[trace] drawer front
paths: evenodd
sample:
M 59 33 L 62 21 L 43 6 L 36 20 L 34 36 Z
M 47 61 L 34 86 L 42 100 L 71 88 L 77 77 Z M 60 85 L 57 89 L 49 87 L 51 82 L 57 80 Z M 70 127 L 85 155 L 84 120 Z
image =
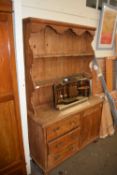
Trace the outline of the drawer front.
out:
M 80 127 L 76 129 L 75 129 L 67 134 L 61 137 L 60 137 L 57 139 L 48 143 L 48 154 L 54 154 L 61 151 L 67 147 L 69 146 L 67 145 L 73 144 L 75 142 L 79 143 L 80 133 Z
M 55 166 L 60 163 L 66 159 L 71 156 L 79 150 L 78 143 L 77 142 L 75 143 L 70 145 L 62 151 L 56 154 L 50 154 L 48 157 L 48 168 L 54 167 Z
M 53 139 L 58 137 L 58 136 L 62 135 L 67 132 L 79 126 L 80 126 L 80 114 L 75 114 L 77 115 L 74 115 L 68 118 L 55 123 L 49 126 L 46 131 L 47 131 L 47 138 L 48 142 L 49 140 L 53 140 Z

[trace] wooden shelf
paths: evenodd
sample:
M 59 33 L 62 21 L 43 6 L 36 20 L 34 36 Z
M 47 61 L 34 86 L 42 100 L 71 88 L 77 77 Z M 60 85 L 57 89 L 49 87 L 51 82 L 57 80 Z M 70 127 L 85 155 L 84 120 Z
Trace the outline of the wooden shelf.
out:
M 71 54 L 63 54 L 65 53 L 61 54 L 63 53 L 59 54 L 51 54 L 43 55 L 39 55 L 32 57 L 35 59 L 43 58 L 47 58 L 51 57 L 49 58 L 56 57 L 79 57 L 92 56 L 94 55 L 93 50 L 92 53 L 84 53 L 86 52 L 82 53 L 78 53 L 74 54 L 75 53 Z
M 57 85 L 60 81 L 61 82 L 66 78 L 74 77 L 79 75 L 80 74 L 76 74 L 74 75 L 67 75 L 69 76 L 59 78 L 46 80 L 42 81 L 39 81 L 33 82 L 34 88 L 35 90 L 40 88 L 41 87 L 45 87 L 52 86 L 52 85 L 57 83 Z M 87 74 L 84 72 L 82 72 L 82 76 L 84 73 L 85 76 L 84 78 L 85 80 L 87 75 L 90 80 L 92 78 L 91 75 Z M 79 80 L 82 79 L 83 81 L 83 77 L 80 78 L 79 76 Z

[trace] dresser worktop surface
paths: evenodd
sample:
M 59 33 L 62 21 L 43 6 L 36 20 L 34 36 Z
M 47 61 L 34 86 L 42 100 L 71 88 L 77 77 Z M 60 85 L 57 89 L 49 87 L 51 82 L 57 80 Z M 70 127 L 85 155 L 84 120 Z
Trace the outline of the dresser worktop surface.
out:
M 39 108 L 35 108 L 35 112 L 34 114 L 30 112 L 29 113 L 29 117 L 30 117 L 37 123 L 43 127 L 45 127 L 51 124 L 52 124 L 72 115 L 82 112 L 87 109 L 96 105 L 103 102 L 103 99 L 99 97 L 95 96 L 91 97 L 86 101 L 80 104 L 75 105 L 63 110 L 58 110 L 54 108 L 46 107 Z

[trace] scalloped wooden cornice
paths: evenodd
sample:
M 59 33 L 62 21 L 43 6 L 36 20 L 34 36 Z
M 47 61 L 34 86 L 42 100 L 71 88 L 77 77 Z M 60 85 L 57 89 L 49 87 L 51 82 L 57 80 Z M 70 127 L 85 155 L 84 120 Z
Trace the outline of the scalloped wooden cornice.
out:
M 83 35 L 86 31 L 87 32 L 91 35 L 93 36 L 95 32 L 95 28 L 87 26 L 85 26 L 74 24 L 66 23 L 55 21 L 46 20 L 34 18 L 28 18 L 28 21 L 33 22 L 31 29 L 31 31 L 35 33 L 35 32 L 39 32 L 41 30 L 46 29 L 44 28 L 49 27 L 55 30 L 55 32 L 57 32 L 59 34 L 63 34 L 65 32 L 70 30 L 75 34 L 79 36 Z M 38 26 L 35 24 L 39 23 L 39 25 Z M 37 27 L 34 27 L 35 26 Z

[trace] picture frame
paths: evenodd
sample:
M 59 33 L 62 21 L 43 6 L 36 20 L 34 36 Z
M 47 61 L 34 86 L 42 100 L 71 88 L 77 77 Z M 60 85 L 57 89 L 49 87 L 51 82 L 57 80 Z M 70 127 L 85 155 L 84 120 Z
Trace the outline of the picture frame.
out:
M 97 50 L 113 50 L 115 41 L 115 35 L 117 23 L 117 8 L 116 8 L 113 6 L 103 3 L 102 10 L 102 11 L 99 18 L 99 23 L 97 29 L 96 47 Z

